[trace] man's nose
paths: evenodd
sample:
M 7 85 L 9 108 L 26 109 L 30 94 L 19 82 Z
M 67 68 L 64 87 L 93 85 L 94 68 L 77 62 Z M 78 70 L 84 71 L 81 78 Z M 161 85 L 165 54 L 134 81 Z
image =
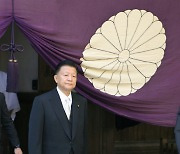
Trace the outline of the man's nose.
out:
M 68 80 L 72 80 L 72 76 L 70 74 L 68 77 Z

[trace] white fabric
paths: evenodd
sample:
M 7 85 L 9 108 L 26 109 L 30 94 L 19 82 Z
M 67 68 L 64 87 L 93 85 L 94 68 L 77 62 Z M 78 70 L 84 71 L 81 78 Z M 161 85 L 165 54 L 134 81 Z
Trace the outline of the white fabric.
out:
M 71 92 L 69 96 L 66 96 L 57 86 L 57 90 L 61 100 L 62 104 L 63 107 L 65 112 L 68 119 L 70 119 L 71 109 L 72 101 L 72 97 Z
M 4 72 L 0 71 L 0 92 L 4 94 L 5 96 L 5 98 L 8 110 L 11 111 L 11 117 L 14 121 L 16 115 L 16 111 L 17 113 L 20 109 L 19 100 L 18 102 L 17 94 L 15 93 L 10 92 L 6 92 L 7 80 L 7 74 Z
M 65 100 L 66 104 L 66 114 L 68 119 L 70 119 L 71 109 L 71 102 L 69 98 L 68 98 Z

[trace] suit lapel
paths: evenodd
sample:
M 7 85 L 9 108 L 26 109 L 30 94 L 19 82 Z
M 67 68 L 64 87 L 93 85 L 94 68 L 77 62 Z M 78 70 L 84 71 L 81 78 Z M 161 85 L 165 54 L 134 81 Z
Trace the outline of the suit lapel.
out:
M 76 94 L 74 93 L 72 93 L 72 99 L 73 103 L 72 101 L 73 114 L 72 129 L 72 140 L 75 136 L 76 132 L 78 123 L 79 115 L 79 108 L 80 106 L 78 98 Z
M 52 90 L 52 93 L 51 100 L 50 100 L 52 104 L 52 106 L 58 119 L 62 125 L 64 129 L 64 130 L 69 138 L 71 139 L 71 134 L 68 120 L 62 105 L 60 98 L 56 89 Z

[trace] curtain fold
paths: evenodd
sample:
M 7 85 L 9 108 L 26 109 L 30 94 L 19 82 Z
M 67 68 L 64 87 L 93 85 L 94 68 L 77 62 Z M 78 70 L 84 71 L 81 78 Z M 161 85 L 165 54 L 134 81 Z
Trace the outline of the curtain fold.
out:
M 76 90 L 92 102 L 118 115 L 138 121 L 163 126 L 174 127 L 176 121 L 177 111 L 180 104 L 180 93 L 180 71 L 177 70 L 180 66 L 179 60 L 180 58 L 180 45 L 179 43 L 180 33 L 179 29 L 180 25 L 180 4 L 179 0 L 174 0 L 173 3 L 168 0 L 147 1 L 139 0 L 123 0 L 119 1 L 105 0 L 76 0 L 72 1 L 62 0 L 42 0 L 30 0 L 26 1 L 22 0 L 15 0 L 14 13 L 15 22 L 28 39 L 33 47 L 53 69 L 54 69 L 58 62 L 64 59 L 68 59 L 74 61 L 78 66 L 79 72 L 77 86 Z M 114 96 L 103 92 L 95 88 L 93 84 L 84 75 L 84 73 L 81 67 L 81 59 L 86 46 L 91 40 L 91 38 L 98 29 L 106 20 L 120 12 L 134 9 L 150 11 L 160 19 L 164 27 L 167 39 L 165 53 L 161 65 L 157 70 L 156 74 L 140 89 L 133 93 L 126 96 Z M 2 37 L 6 30 L 12 19 L 11 12 L 11 0 L 0 0 L 0 37 Z
M 12 20 L 12 1 L 10 0 L 1 0 L 0 3 L 1 4 L 0 7 L 0 38 L 3 36 L 6 31 Z

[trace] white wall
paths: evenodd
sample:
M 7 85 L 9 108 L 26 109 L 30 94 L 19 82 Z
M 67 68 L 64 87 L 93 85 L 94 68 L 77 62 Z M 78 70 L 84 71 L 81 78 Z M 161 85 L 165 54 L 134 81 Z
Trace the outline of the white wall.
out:
M 38 55 L 31 46 L 29 42 L 25 37 L 23 33 L 21 32 L 17 26 L 15 26 L 15 44 L 18 44 L 23 45 L 24 49 L 24 51 L 20 53 L 19 52 L 15 54 L 16 59 L 18 60 L 19 68 L 19 92 L 32 92 L 35 90 L 32 90 L 32 80 L 37 80 L 38 78 Z M 0 71 L 4 71 L 7 72 L 7 65 L 10 54 L 9 52 L 4 52 L 0 51 Z M 10 26 L 7 31 L 1 39 L 0 37 L 0 45 L 5 44 L 10 44 L 11 32 L 11 26 Z

